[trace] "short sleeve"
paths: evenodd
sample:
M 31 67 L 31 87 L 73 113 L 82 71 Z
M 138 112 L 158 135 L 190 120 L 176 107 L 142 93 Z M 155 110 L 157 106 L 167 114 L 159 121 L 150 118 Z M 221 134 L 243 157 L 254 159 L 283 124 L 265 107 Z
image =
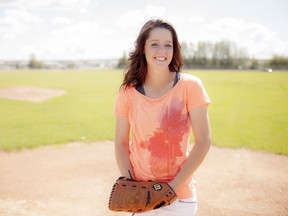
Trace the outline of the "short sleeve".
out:
M 125 90 L 122 86 L 118 93 L 116 97 L 114 109 L 114 115 L 119 116 L 128 116 L 129 106 L 128 100 L 126 95 L 125 94 Z
M 187 104 L 188 110 L 190 110 L 196 107 L 203 106 L 208 106 L 211 102 L 211 101 L 203 85 L 201 80 L 198 78 L 197 78 L 193 80 L 189 80 L 187 83 Z

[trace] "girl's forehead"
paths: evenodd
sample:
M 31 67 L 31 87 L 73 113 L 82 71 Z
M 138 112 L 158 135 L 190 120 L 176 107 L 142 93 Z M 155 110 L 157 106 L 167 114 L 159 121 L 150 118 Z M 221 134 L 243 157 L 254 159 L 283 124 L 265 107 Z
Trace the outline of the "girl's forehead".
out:
M 163 28 L 155 28 L 151 30 L 148 36 L 147 40 L 161 40 L 159 39 L 164 40 L 171 41 L 171 43 L 173 39 L 170 30 Z

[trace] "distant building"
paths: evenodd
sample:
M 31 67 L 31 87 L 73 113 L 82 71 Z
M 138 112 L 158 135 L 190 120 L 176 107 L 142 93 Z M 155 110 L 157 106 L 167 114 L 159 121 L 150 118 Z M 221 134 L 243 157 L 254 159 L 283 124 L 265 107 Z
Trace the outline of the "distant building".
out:
M 83 70 L 104 69 L 109 69 L 116 68 L 118 64 L 118 59 L 106 59 L 102 60 L 53 60 L 41 61 L 43 64 L 43 69 L 79 69 Z M 24 69 L 29 69 L 29 61 L 16 60 L 10 61 L 0 60 L 0 70 Z

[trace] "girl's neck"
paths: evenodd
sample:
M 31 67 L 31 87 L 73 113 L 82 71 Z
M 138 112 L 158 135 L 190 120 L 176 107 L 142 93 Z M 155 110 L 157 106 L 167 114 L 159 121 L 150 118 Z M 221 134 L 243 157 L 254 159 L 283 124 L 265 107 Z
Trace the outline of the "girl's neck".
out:
M 175 73 L 170 72 L 168 69 L 167 70 L 157 71 L 148 70 L 147 73 L 145 80 L 144 85 L 153 87 L 154 88 L 160 88 L 164 87 L 169 83 L 174 80 L 175 76 Z
M 176 73 L 171 72 L 168 70 L 166 71 L 148 71 L 146 77 L 145 81 L 143 85 L 144 91 L 145 91 L 145 95 L 151 98 L 158 98 L 165 94 L 171 89 L 173 88 L 173 86 L 175 78 Z

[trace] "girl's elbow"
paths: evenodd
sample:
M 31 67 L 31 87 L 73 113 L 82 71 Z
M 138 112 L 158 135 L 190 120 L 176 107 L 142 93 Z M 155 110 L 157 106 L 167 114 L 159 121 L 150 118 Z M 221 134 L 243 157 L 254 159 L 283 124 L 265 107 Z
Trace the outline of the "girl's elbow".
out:
M 207 153 L 209 151 L 211 144 L 211 139 L 209 138 L 205 138 L 207 139 L 204 139 L 198 143 L 200 147 L 202 147 L 203 150 Z

